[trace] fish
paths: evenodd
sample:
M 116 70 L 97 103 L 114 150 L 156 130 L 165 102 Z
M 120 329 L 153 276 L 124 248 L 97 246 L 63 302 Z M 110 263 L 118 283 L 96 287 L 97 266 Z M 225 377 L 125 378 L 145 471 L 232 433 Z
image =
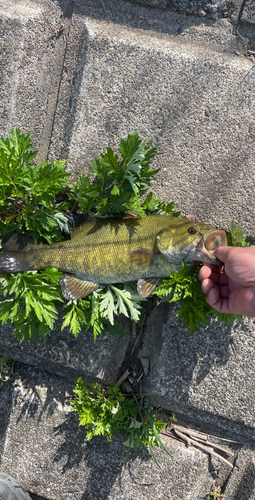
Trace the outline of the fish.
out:
M 81 224 L 71 235 L 70 239 L 49 245 L 37 241 L 28 236 L 9 233 L 3 238 L 2 245 L 3 250 L 0 256 L 0 273 L 15 273 L 31 270 L 41 270 L 50 267 L 58 268 L 64 273 L 60 279 L 62 293 L 64 298 L 68 300 L 75 300 L 85 297 L 97 289 L 110 284 L 137 281 L 137 290 L 140 298 L 146 298 L 153 292 L 161 278 L 169 277 L 169 270 L 174 271 L 180 270 L 182 261 L 190 264 L 196 261 L 219 265 L 224 264 L 210 253 L 220 246 L 227 245 L 226 233 L 210 225 L 179 217 L 173 217 L 165 215 L 150 215 L 143 218 L 132 212 L 120 217 L 104 219 L 97 219 Z

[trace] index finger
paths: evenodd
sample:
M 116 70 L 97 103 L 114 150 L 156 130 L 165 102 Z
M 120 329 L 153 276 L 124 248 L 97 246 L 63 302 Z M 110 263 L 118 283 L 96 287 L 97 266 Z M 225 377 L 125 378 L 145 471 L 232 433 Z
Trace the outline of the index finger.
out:
M 221 266 L 218 266 L 210 264 L 204 264 L 202 268 L 200 269 L 199 274 L 199 279 L 203 280 L 204 279 L 210 278 L 212 275 L 212 273 L 217 273 L 221 272 Z
M 200 269 L 199 274 L 199 279 L 202 281 L 211 277 L 212 275 L 212 270 L 210 266 L 205 265 Z

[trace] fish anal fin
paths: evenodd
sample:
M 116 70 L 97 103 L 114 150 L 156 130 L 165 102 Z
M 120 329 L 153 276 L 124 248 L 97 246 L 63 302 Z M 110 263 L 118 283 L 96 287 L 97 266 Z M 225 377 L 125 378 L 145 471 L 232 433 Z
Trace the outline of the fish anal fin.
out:
M 158 254 L 152 250 L 140 247 L 135 250 L 130 252 L 129 254 L 133 265 L 138 266 L 145 266 L 149 267 L 153 262 L 154 257 Z
M 141 298 L 147 298 L 154 290 L 158 284 L 160 278 L 147 278 L 143 279 L 139 279 L 137 283 L 137 289 L 138 293 Z
M 84 298 L 97 289 L 100 285 L 93 282 L 87 281 L 68 275 L 62 275 L 60 279 L 61 288 L 62 292 L 64 298 L 68 300 L 76 300 L 80 298 Z

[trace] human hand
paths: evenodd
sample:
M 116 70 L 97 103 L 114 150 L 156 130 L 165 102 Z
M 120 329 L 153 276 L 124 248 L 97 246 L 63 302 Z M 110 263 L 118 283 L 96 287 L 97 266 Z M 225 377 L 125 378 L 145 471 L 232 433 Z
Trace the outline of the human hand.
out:
M 202 282 L 202 291 L 207 295 L 206 300 L 215 310 L 224 313 L 230 313 L 255 317 L 255 247 L 244 247 L 246 248 L 222 246 L 212 252 L 216 257 L 224 263 L 224 267 L 205 264 L 200 270 L 199 277 Z

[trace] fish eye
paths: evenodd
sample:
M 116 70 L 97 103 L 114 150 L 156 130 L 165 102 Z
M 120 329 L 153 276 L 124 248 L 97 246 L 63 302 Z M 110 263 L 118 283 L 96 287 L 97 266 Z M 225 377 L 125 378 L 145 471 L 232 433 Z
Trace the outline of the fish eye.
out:
M 188 231 L 189 234 L 193 235 L 197 232 L 195 228 L 189 228 Z

